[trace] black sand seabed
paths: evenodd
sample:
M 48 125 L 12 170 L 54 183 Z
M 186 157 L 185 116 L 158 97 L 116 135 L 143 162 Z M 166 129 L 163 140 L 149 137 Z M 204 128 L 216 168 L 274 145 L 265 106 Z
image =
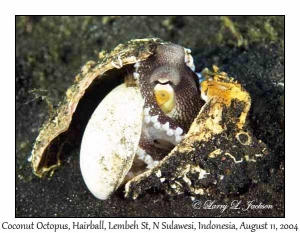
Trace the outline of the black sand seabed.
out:
M 284 217 L 284 85 L 284 17 L 193 17 L 161 17 L 16 17 L 16 167 L 16 217 L 132 217 L 136 216 L 153 217 Z M 40 128 L 47 117 L 49 110 L 46 99 L 50 100 L 53 105 L 57 105 L 83 64 L 89 60 L 96 60 L 98 52 L 103 49 L 109 51 L 119 44 L 133 38 L 158 37 L 192 49 L 197 72 L 214 64 L 231 76 L 236 78 L 250 94 L 252 98 L 252 106 L 248 120 L 254 135 L 268 145 L 271 155 L 261 167 L 269 172 L 243 190 L 240 195 L 219 196 L 218 204 L 229 203 L 233 200 L 251 201 L 273 205 L 272 210 L 228 211 L 222 213 L 218 210 L 197 210 L 192 208 L 192 201 L 188 194 L 172 197 L 153 190 L 134 201 L 122 197 L 122 191 L 119 191 L 107 201 L 99 201 L 90 194 L 83 181 L 79 168 L 79 145 L 72 145 L 73 150 L 62 156 L 63 166 L 57 170 L 52 178 L 40 179 L 34 176 L 27 160 Z

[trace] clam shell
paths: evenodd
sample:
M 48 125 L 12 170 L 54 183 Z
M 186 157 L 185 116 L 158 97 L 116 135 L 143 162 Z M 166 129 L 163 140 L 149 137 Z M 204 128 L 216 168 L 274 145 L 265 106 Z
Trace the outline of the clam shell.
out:
M 81 145 L 80 160 L 80 167 L 85 183 L 94 196 L 100 199 L 104 200 L 108 198 L 112 192 L 116 190 L 122 182 L 132 165 L 136 150 L 140 139 L 142 124 L 142 113 L 144 101 L 138 87 L 127 87 L 123 84 L 117 87 L 106 96 L 104 100 L 100 103 L 94 112 L 85 130 Z
M 201 90 L 207 94 L 207 102 L 201 109 L 184 138 L 167 156 L 163 158 L 157 166 L 135 177 L 127 182 L 125 186 L 125 196 L 129 198 L 135 199 L 153 187 L 160 190 L 164 190 L 168 195 L 179 195 L 185 193 L 189 195 L 206 195 L 207 198 L 213 198 L 217 193 L 234 194 L 239 193 L 239 188 L 247 185 L 250 179 L 257 180 L 257 174 L 250 172 L 257 169 L 264 160 L 269 154 L 266 146 L 262 141 L 255 138 L 246 122 L 246 120 L 251 104 L 251 99 L 249 93 L 243 89 L 241 85 L 232 78 L 228 77 L 226 73 L 219 72 L 215 66 L 214 71 L 204 70 L 202 74 L 206 81 L 202 82 L 201 86 Z
M 98 62 L 90 61 L 83 66 L 80 74 L 75 77 L 75 83 L 68 88 L 64 99 L 54 113 L 46 121 L 43 125 L 35 141 L 29 160 L 31 162 L 33 173 L 39 177 L 44 177 L 50 173 L 50 176 L 56 168 L 61 165 L 60 160 L 60 153 L 64 143 L 68 140 L 62 136 L 69 135 L 70 127 L 71 123 L 74 119 L 74 114 L 77 113 L 78 106 L 83 98 L 95 83 L 103 80 L 106 81 L 107 79 L 116 78 L 106 74 L 110 72 L 120 71 L 122 74 L 122 69 L 126 66 L 147 59 L 154 51 L 158 44 L 165 44 L 167 43 L 158 38 L 148 38 L 146 39 L 137 39 L 129 41 L 123 44 L 118 45 L 114 50 L 109 53 L 102 51 L 99 55 L 100 59 Z

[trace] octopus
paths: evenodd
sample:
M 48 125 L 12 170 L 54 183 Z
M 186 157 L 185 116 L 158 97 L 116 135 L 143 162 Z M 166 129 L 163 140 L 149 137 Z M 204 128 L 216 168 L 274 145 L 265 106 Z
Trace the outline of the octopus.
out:
M 197 115 L 204 101 L 200 99 L 200 95 L 198 77 L 194 71 L 186 64 L 188 57 L 183 47 L 173 44 L 163 45 L 157 47 L 155 55 L 144 61 L 135 64 L 135 71 L 132 75 L 137 78 L 142 95 L 145 100 L 143 108 L 143 121 L 141 138 L 139 144 L 138 157 L 142 160 L 150 167 L 154 165 L 156 160 L 160 160 L 181 141 L 183 136 L 188 130 L 191 124 Z

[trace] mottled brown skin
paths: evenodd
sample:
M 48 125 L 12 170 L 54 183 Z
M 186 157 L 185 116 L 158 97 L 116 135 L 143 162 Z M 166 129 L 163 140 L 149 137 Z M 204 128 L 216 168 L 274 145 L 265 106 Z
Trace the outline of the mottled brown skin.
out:
M 169 121 L 170 129 L 175 129 L 179 127 L 183 129 L 183 134 L 186 134 L 191 124 L 196 117 L 201 107 L 204 103 L 200 98 L 199 84 L 197 75 L 185 64 L 185 52 L 183 47 L 175 44 L 164 44 L 158 46 L 153 55 L 144 61 L 141 62 L 137 72 L 140 74 L 139 80 L 141 92 L 145 100 L 145 104 L 144 108 L 150 107 L 149 115 L 153 116 L 158 115 L 158 120 L 162 125 Z M 167 78 L 175 93 L 175 110 L 171 116 L 168 116 L 161 110 L 156 101 L 153 90 L 158 81 L 162 77 Z M 149 140 L 146 135 L 141 135 L 140 147 L 155 158 L 160 160 L 162 154 L 166 155 L 166 151 L 170 151 L 175 145 L 165 145 L 163 149 L 156 146 L 152 139 Z M 167 136 L 165 141 L 168 141 Z

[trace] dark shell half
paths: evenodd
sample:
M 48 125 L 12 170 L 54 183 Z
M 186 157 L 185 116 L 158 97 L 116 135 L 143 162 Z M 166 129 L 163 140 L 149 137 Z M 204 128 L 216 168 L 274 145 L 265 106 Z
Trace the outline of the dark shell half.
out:
M 72 135 L 78 135 L 78 132 L 71 132 L 70 130 L 78 131 L 77 127 L 81 125 L 85 126 L 89 118 L 101 100 L 115 87 L 119 84 L 124 81 L 124 75 L 128 74 L 133 68 L 134 63 L 147 59 L 153 52 L 156 48 L 158 44 L 164 44 L 168 43 L 156 38 L 150 38 L 148 39 L 140 39 L 132 40 L 124 44 L 121 44 L 108 54 L 104 53 L 99 54 L 101 57 L 99 62 L 88 61 L 82 69 L 81 73 L 75 77 L 75 83 L 66 92 L 66 96 L 56 111 L 43 125 L 32 149 L 31 160 L 34 174 L 40 177 L 42 177 L 51 172 L 60 165 L 60 152 L 65 144 L 76 139 L 72 140 Z M 82 135 L 83 130 L 79 130 Z

